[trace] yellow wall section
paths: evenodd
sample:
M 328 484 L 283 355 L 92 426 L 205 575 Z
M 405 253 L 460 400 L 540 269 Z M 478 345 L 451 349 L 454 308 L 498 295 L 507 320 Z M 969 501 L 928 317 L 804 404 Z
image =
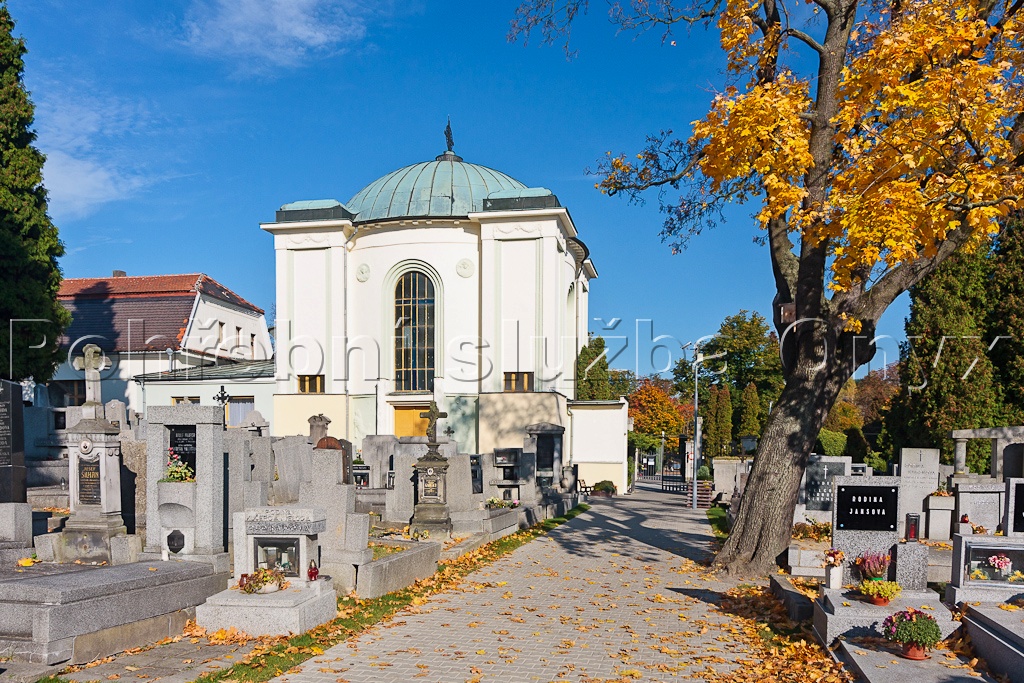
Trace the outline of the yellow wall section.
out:
M 592 486 L 599 481 L 610 480 L 617 488 L 618 495 L 625 494 L 627 487 L 625 467 L 621 464 L 609 463 L 578 463 L 578 478 L 584 481 L 587 486 Z
M 276 436 L 309 435 L 309 418 L 322 413 L 332 421 L 328 429 L 329 435 L 339 438 L 346 438 L 346 404 L 344 395 L 320 394 L 274 394 L 274 419 L 272 425 L 272 434 Z
M 420 413 L 430 410 L 428 405 L 422 406 L 396 406 L 394 416 L 395 432 L 395 436 L 399 437 L 408 436 L 426 436 L 429 423 L 428 419 L 420 417 Z

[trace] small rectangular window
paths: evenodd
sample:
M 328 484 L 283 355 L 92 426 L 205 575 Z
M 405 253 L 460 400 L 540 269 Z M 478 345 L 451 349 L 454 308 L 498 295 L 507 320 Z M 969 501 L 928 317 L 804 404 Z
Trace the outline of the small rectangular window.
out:
M 508 372 L 504 374 L 504 392 L 532 392 L 534 389 L 534 373 L 530 372 Z
M 250 334 L 250 347 L 251 357 L 254 361 L 256 358 L 256 334 Z
M 222 344 L 224 340 L 225 324 L 224 322 L 218 322 L 218 345 Z
M 225 407 L 225 422 L 228 427 L 236 427 L 244 425 L 249 416 L 255 409 L 254 397 L 250 396 L 246 397 L 230 397 Z
M 65 390 L 65 406 L 80 406 L 84 404 L 86 399 L 86 384 L 85 380 L 65 380 L 60 383 Z
M 302 394 L 320 394 L 324 393 L 324 375 L 298 375 L 298 392 Z
M 200 397 L 196 396 L 181 396 L 179 397 L 171 397 L 172 405 L 200 405 Z

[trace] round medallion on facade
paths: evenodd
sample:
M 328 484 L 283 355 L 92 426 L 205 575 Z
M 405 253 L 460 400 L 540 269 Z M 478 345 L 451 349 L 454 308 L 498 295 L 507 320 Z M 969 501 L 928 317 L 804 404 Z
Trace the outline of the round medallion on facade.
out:
M 464 258 L 457 263 L 456 268 L 458 275 L 464 278 L 468 278 L 473 275 L 475 268 L 473 263 L 469 258 Z
M 369 279 L 370 275 L 370 269 L 369 265 L 364 263 L 359 266 L 356 271 L 356 279 L 360 282 L 365 282 Z
M 79 444 L 79 449 L 82 454 L 87 454 L 91 452 L 93 448 L 93 444 L 91 440 L 87 439 L 82 439 Z
M 428 468 L 427 469 L 427 474 L 429 475 L 433 475 L 434 473 L 434 468 L 430 467 Z

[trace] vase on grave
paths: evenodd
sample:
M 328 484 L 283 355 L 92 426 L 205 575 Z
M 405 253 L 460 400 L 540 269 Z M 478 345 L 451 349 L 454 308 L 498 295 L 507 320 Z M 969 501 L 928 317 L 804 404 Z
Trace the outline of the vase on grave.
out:
M 826 567 L 826 586 L 828 589 L 837 590 L 841 589 L 843 584 L 843 567 L 840 565 L 831 565 Z

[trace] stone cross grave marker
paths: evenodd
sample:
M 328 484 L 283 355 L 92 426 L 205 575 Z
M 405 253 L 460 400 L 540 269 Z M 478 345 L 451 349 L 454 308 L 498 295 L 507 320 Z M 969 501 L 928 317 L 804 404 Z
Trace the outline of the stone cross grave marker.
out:
M 100 371 L 110 368 L 110 360 L 103 353 L 99 346 L 95 344 L 87 344 L 83 349 L 83 356 L 74 359 L 73 366 L 76 370 L 85 370 L 86 405 L 98 405 L 102 404 L 101 379 Z

